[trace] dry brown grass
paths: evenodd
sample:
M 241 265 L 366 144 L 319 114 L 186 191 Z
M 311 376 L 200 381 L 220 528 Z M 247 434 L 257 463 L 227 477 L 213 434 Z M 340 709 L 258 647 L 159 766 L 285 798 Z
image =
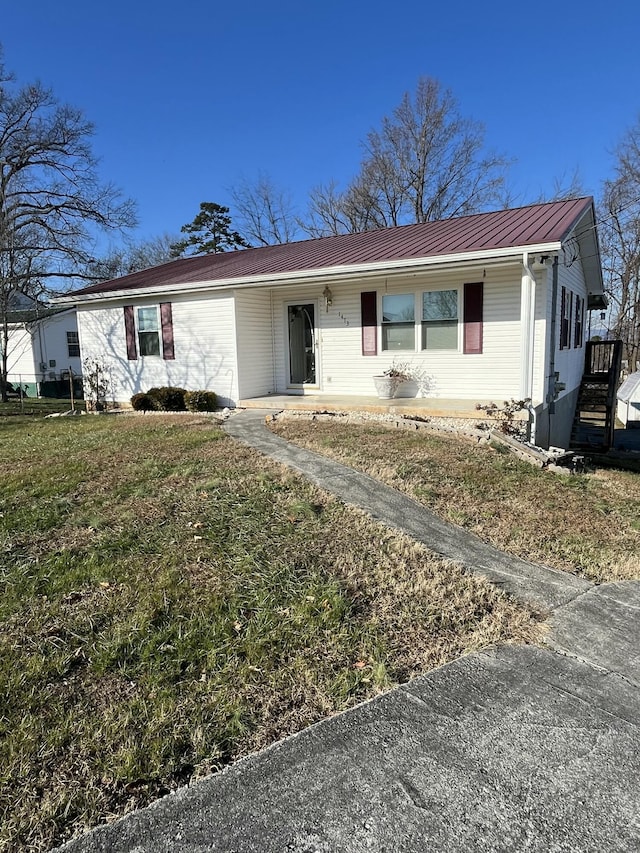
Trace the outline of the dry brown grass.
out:
M 388 429 L 381 426 L 287 418 L 276 421 L 272 428 L 283 437 L 352 466 L 412 496 L 442 518 L 468 530 L 501 549 L 527 559 L 578 574 L 596 582 L 640 578 L 640 479 L 636 473 L 606 469 L 580 476 L 565 476 L 539 470 L 496 448 L 456 435 Z

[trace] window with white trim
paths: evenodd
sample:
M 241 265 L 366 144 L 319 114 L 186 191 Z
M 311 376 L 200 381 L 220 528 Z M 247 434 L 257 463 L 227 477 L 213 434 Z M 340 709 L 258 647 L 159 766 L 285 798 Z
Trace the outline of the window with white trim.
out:
M 428 291 L 422 293 L 422 317 L 421 346 L 422 350 L 435 350 L 458 349 L 458 289 L 452 289 L 448 290 Z
M 383 294 L 382 299 L 382 322 L 381 326 L 383 351 L 415 350 L 415 296 L 412 292 L 408 294 Z
M 148 306 L 137 308 L 137 325 L 139 352 L 141 356 L 160 356 L 161 352 L 160 343 L 160 325 L 158 313 L 158 308 L 155 306 Z
M 76 331 L 67 331 L 66 333 L 68 353 L 68 358 L 80 357 L 79 333 Z

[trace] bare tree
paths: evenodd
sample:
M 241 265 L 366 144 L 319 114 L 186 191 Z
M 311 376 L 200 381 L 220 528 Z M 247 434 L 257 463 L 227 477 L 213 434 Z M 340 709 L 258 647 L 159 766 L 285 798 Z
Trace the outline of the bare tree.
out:
M 19 87 L 0 61 L 0 347 L 2 351 L 0 370 L 0 397 L 6 402 L 7 382 L 8 315 L 12 294 L 23 293 L 36 297 L 44 289 L 46 281 L 76 278 L 88 263 L 96 227 L 105 231 L 130 227 L 135 221 L 134 207 L 112 184 L 101 184 L 97 174 L 97 165 L 89 144 L 94 129 L 80 110 L 59 103 L 50 90 L 37 83 Z
M 287 191 L 277 188 L 270 177 L 264 173 L 260 173 L 256 181 L 252 183 L 245 179 L 230 191 L 234 206 L 237 212 L 241 231 L 253 245 L 270 245 L 286 243 L 296 239 L 300 232 L 300 228 L 291 196 Z
M 381 128 L 370 132 L 365 146 L 366 154 L 363 166 L 372 172 L 371 185 L 376 191 L 380 208 L 387 211 L 394 225 L 403 221 L 424 222 L 473 213 L 497 201 L 503 186 L 508 162 L 502 155 L 484 150 L 484 128 L 478 121 L 460 116 L 457 103 L 450 91 L 443 89 L 436 79 L 424 77 L 419 79 L 414 97 L 407 92 L 391 116 L 383 118 Z
M 370 169 L 364 164 L 361 171 L 345 190 L 341 191 L 335 181 L 313 188 L 310 193 L 306 220 L 300 220 L 300 228 L 313 237 L 319 237 L 373 230 L 398 224 L 398 200 L 393 194 L 393 188 L 389 184 L 383 191 L 381 204 L 379 185 L 374 184 Z
M 614 336 L 622 340 L 631 371 L 638 368 L 640 357 L 640 116 L 635 124 L 624 136 L 616 151 L 615 178 L 605 182 L 599 210 L 600 227 L 606 287 L 610 301 L 611 329 Z
M 300 222 L 301 228 L 312 237 L 316 238 L 347 233 L 353 233 L 363 230 L 360 226 L 360 218 L 350 202 L 347 191 L 341 191 L 334 180 L 327 183 L 319 185 L 310 191 L 306 219 Z
M 371 130 L 364 144 L 365 155 L 358 174 L 343 192 L 333 183 L 317 188 L 311 194 L 306 230 L 314 236 L 360 231 L 409 223 L 419 223 L 473 213 L 499 203 L 504 196 L 505 174 L 509 163 L 505 156 L 484 149 L 484 127 L 478 122 L 461 116 L 456 101 L 450 91 L 443 89 L 437 80 L 426 77 L 419 80 L 413 97 L 407 92 L 391 116 L 383 117 L 380 129 Z
M 127 275 L 135 272 L 165 263 L 172 260 L 171 247 L 175 244 L 177 237 L 166 234 L 146 240 L 136 241 L 127 240 L 121 245 L 111 249 L 104 257 L 90 260 L 84 277 L 98 281 L 104 281 Z
M 575 199 L 583 197 L 588 194 L 584 187 L 582 176 L 577 166 L 571 173 L 564 172 L 558 176 L 554 177 L 549 192 L 540 194 L 537 201 L 540 203 Z

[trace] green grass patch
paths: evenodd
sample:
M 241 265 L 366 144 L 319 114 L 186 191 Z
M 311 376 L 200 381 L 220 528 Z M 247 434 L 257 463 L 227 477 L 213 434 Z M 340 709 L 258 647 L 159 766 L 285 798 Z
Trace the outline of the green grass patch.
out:
M 403 680 L 489 643 L 538 640 L 542 632 L 538 618 L 491 587 L 317 490 L 297 476 L 235 443 L 204 417 L 203 416 L 0 420 L 0 551 L 0 689 L 4 700 L 0 717 L 0 850 L 45 850 L 90 826 L 150 802 L 154 798 Z
M 45 398 L 25 397 L 21 399 L 12 396 L 7 402 L 0 402 L 0 420 L 7 417 L 24 417 L 28 418 L 43 417 L 49 414 L 64 412 L 71 410 L 71 402 L 69 398 Z M 84 400 L 75 400 L 75 409 L 84 410 Z

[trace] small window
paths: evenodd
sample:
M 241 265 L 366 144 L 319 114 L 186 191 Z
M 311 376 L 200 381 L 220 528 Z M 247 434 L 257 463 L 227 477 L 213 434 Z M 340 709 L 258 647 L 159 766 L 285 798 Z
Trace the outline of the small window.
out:
M 80 357 L 79 335 L 77 331 L 67 331 L 66 334 L 67 339 L 68 357 L 72 358 L 76 357 Z
M 573 303 L 573 293 L 563 286 L 561 289 L 560 332 L 560 350 L 565 349 L 570 347 L 570 337 L 571 319 Z
M 139 352 L 141 356 L 160 356 L 160 342 L 158 312 L 156 306 L 137 308 Z
M 425 292 L 422 295 L 423 301 L 422 324 L 422 339 L 421 346 L 423 350 L 458 349 L 458 290 L 442 290 Z
M 574 338 L 574 347 L 578 348 L 582 346 L 583 342 L 584 307 L 584 301 L 580 296 L 576 295 L 575 300 Z
M 414 294 L 387 294 L 382 296 L 382 350 L 415 350 L 415 299 Z

